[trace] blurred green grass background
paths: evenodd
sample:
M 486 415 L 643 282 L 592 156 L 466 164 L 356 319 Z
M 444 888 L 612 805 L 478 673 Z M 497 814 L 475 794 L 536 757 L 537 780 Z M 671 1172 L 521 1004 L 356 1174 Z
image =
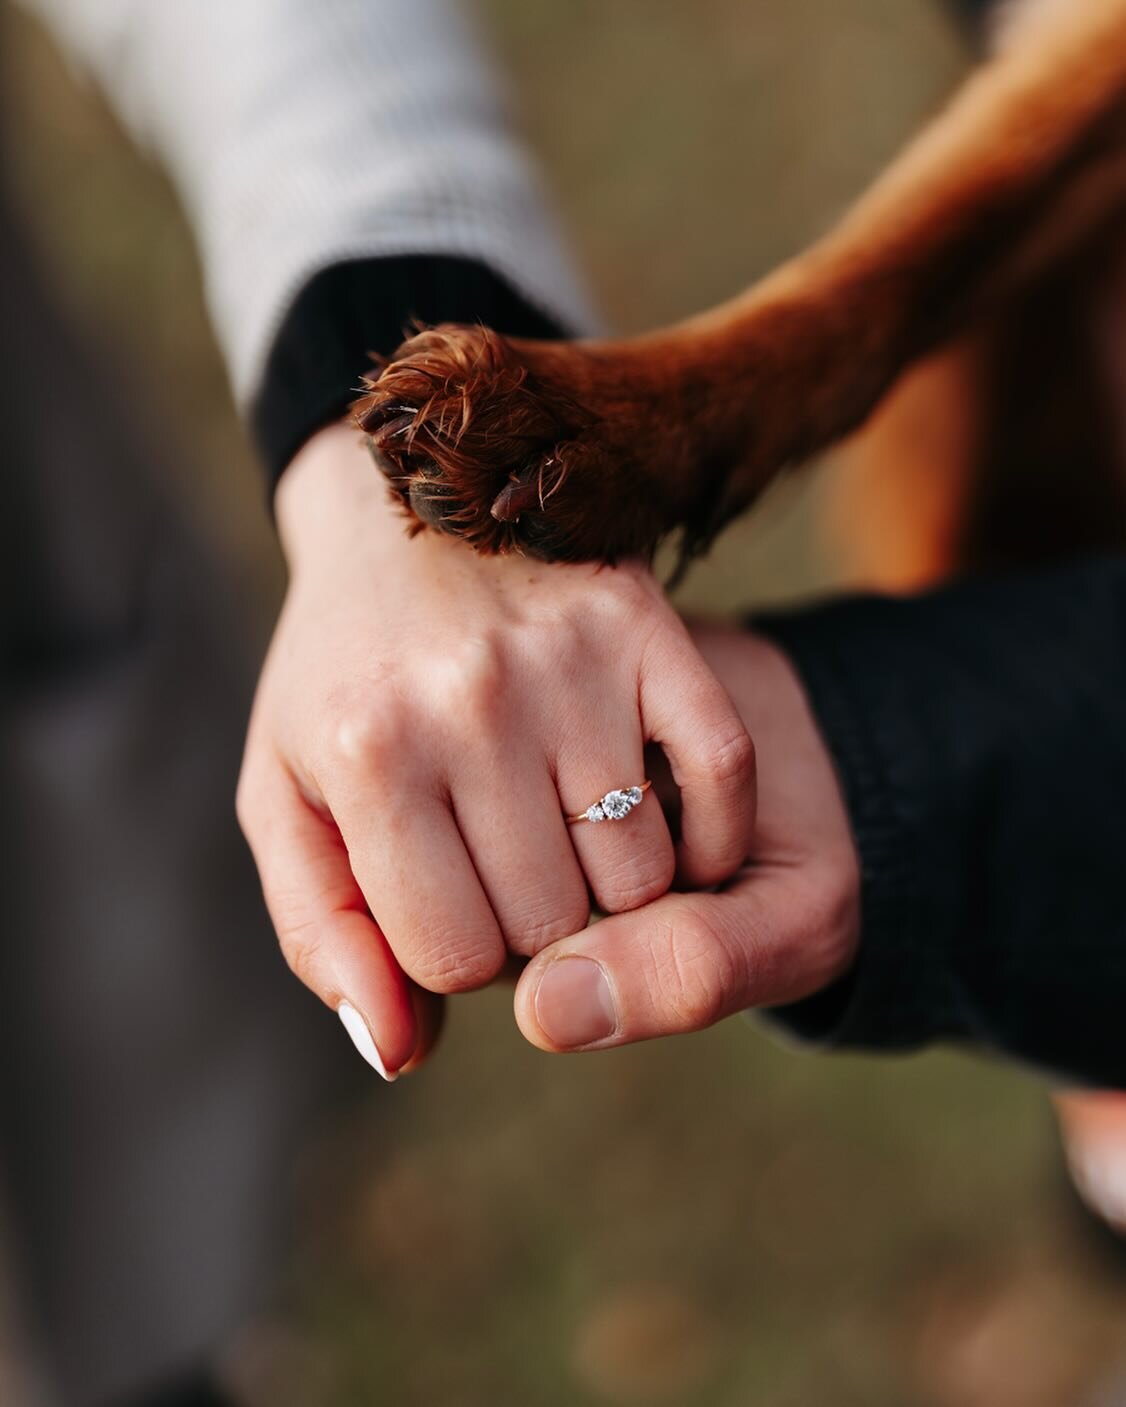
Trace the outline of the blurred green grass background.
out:
M 742 1020 L 698 1037 L 588 1058 L 552 1059 L 526 1048 L 513 1028 L 506 991 L 456 1001 L 440 1058 L 392 1090 L 377 1089 L 308 1156 L 302 1224 L 282 1303 L 232 1346 L 231 1369 L 252 1403 L 299 1407 L 670 1404 L 681 1407 L 1070 1407 L 1126 1361 L 1124 1287 L 1087 1250 L 1068 1216 L 1043 1088 L 1020 1072 L 952 1053 L 896 1060 L 794 1055 Z M 564 221 L 613 322 L 627 330 L 657 323 L 728 295 L 818 233 L 960 76 L 967 52 L 945 15 L 924 0 L 615 0 L 486 0 L 482 11 L 512 84 L 515 110 L 548 174 Z M 2 10 L 5 120 L 17 198 L 60 296 L 169 443 L 168 462 L 153 467 L 218 544 L 258 608 L 260 649 L 282 581 L 255 465 L 234 416 L 203 311 L 195 256 L 169 189 L 30 22 Z M 684 605 L 721 611 L 833 587 L 843 574 L 818 532 L 818 488 L 832 465 L 778 492 L 685 584 Z

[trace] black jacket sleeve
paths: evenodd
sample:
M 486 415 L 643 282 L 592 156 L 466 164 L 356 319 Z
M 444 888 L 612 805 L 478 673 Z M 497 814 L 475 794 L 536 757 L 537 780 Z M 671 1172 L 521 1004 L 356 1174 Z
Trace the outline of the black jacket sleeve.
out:
M 821 992 L 772 1014 L 795 1034 L 828 1046 L 903 1050 L 941 1039 L 966 1040 L 1026 1060 L 1061 1076 L 1109 1086 L 1126 1087 L 1126 560 L 1106 559 L 1019 578 L 971 582 L 912 599 L 862 598 L 753 622 L 784 649 L 797 667 L 839 772 L 862 863 L 862 933 L 858 959 L 849 975 Z

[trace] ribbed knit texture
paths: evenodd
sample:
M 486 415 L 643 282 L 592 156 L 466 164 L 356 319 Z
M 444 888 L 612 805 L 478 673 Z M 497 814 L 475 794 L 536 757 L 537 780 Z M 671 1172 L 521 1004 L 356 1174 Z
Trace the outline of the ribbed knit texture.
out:
M 239 402 L 246 409 L 256 396 L 271 346 L 291 305 L 317 272 L 339 263 L 391 255 L 448 254 L 485 265 L 555 324 L 576 331 L 595 330 L 597 318 L 559 240 L 534 170 L 513 132 L 477 36 L 458 0 L 22 0 L 45 19 L 81 67 L 91 70 L 131 130 L 157 152 L 176 182 L 200 245 L 209 304 Z
M 971 1040 L 1072 1078 L 1126 1087 L 1126 1022 L 1121 1018 L 1126 972 L 1126 560 L 1111 559 L 1004 580 L 969 582 L 912 600 L 856 599 L 755 622 L 790 655 L 802 678 L 841 779 L 862 863 L 862 938 L 856 968 L 836 986 L 772 1015 L 797 1034 L 827 1045 L 901 1049 L 938 1039 Z

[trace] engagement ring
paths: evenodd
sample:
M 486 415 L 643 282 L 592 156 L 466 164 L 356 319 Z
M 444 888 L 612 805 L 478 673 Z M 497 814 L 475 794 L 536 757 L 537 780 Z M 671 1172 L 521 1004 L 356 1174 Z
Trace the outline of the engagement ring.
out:
M 572 824 L 586 821 L 594 823 L 606 820 L 620 820 L 625 818 L 642 800 L 644 794 L 653 783 L 647 779 L 642 785 L 610 791 L 583 812 L 566 816 L 567 822 Z

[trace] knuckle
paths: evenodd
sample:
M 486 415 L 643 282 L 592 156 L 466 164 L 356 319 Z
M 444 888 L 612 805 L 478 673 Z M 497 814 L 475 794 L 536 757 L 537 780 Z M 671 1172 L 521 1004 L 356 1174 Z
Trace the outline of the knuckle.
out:
M 816 925 L 820 930 L 836 931 L 849 925 L 857 908 L 857 887 L 855 875 L 851 868 L 844 865 L 827 864 L 819 875 L 815 890 L 815 913 Z
M 532 676 L 540 676 L 548 670 L 554 676 L 570 676 L 572 672 L 589 662 L 586 621 L 585 615 L 581 623 L 557 603 L 547 601 L 513 629 L 513 644 L 520 659 L 528 664 Z
M 824 969 L 831 976 L 842 966 L 854 948 L 860 921 L 859 876 L 856 866 L 844 862 L 822 865 L 810 878 L 805 899 L 805 920 L 802 926 L 805 934 L 806 965 L 812 970 Z
M 685 906 L 678 921 L 671 921 L 663 927 L 656 950 L 655 978 L 665 1009 L 670 1012 L 679 1030 L 690 1031 L 709 1027 L 728 1014 L 738 1002 L 738 993 L 743 990 L 744 964 L 741 955 L 708 913 L 697 906 Z
M 476 637 L 463 642 L 457 651 L 436 666 L 427 691 L 438 716 L 448 720 L 465 719 L 475 726 L 498 718 L 503 705 L 507 672 L 504 655 L 497 641 L 484 637 Z
M 549 907 L 542 902 L 529 905 L 525 911 L 517 913 L 505 922 L 505 938 L 510 950 L 522 956 L 533 956 L 553 943 L 582 931 L 590 919 L 590 905 L 584 893 Z
M 664 845 L 654 854 L 643 857 L 631 856 L 628 861 L 599 875 L 594 885 L 595 895 L 602 909 L 613 913 L 629 911 L 644 906 L 667 892 L 673 881 L 675 870 L 675 855 L 670 845 Z
M 447 934 L 435 935 L 409 965 L 409 974 L 421 986 L 434 993 L 453 994 L 475 990 L 486 986 L 495 980 L 504 966 L 505 951 L 498 938 L 454 936 Z
M 633 573 L 619 569 L 608 569 L 597 583 L 592 593 L 589 605 L 590 615 L 602 626 L 611 630 L 618 630 L 634 623 L 651 608 L 651 598 Z
M 280 947 L 290 971 L 307 987 L 314 991 L 319 991 L 317 976 L 320 966 L 321 941 L 312 923 L 294 922 L 278 926 Z
M 381 771 L 400 753 L 403 731 L 397 713 L 391 708 L 374 706 L 369 702 L 353 702 L 329 712 L 327 750 L 334 761 L 345 766 L 361 765 L 377 774 Z
M 713 780 L 722 784 L 746 784 L 755 770 L 755 748 L 751 736 L 741 724 L 733 724 L 710 740 L 705 750 L 705 764 L 709 775 Z

